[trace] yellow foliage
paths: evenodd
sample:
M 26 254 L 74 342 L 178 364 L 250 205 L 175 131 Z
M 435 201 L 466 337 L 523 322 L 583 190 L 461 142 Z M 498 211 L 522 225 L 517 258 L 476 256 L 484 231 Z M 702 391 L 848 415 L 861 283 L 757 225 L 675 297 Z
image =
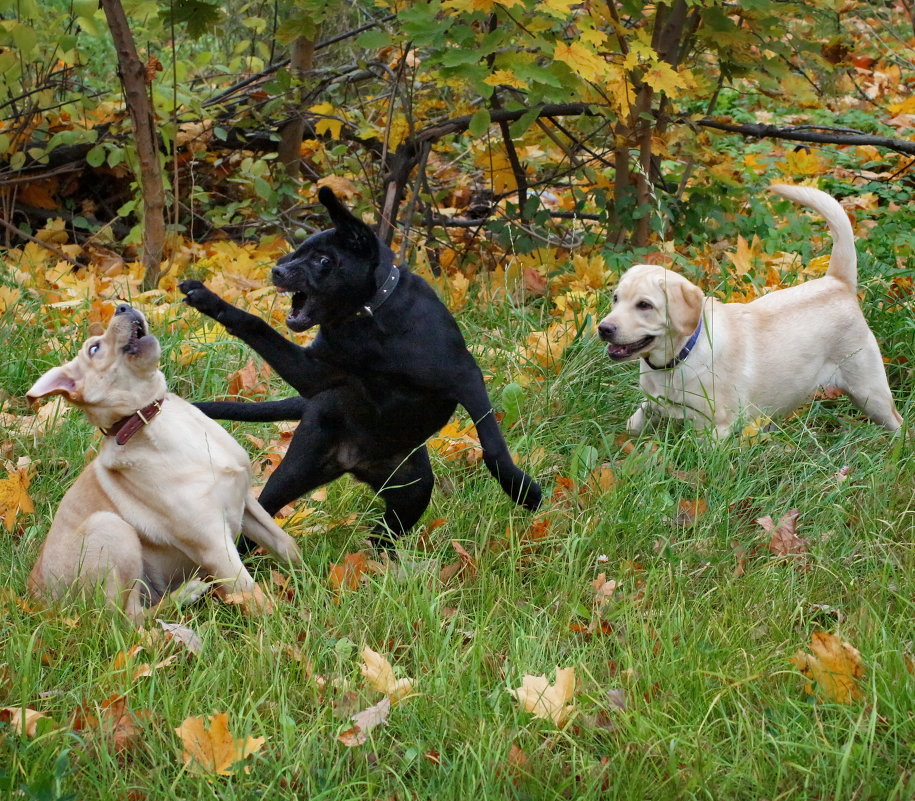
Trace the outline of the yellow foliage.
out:
M 575 707 L 572 701 L 575 690 L 575 671 L 573 667 L 561 669 L 557 667 L 555 684 L 550 685 L 545 675 L 536 676 L 530 675 L 523 676 L 521 687 L 508 690 L 519 702 L 525 710 L 540 718 L 551 721 L 558 727 L 564 726 Z
M 814 632 L 811 638 L 810 649 L 814 654 L 809 654 L 799 650 L 790 660 L 809 680 L 805 687 L 807 694 L 813 694 L 816 689 L 832 700 L 839 703 L 850 703 L 863 697 L 859 682 L 864 674 L 864 667 L 860 657 L 860 652 L 848 643 L 831 634 L 824 632 Z
M 228 713 L 219 713 L 209 716 L 209 728 L 202 717 L 187 717 L 175 731 L 181 739 L 184 747 L 184 763 L 192 772 L 228 776 L 235 772 L 237 764 L 260 749 L 265 741 L 265 737 L 236 739 L 228 728 Z M 246 766 L 243 770 L 247 773 L 250 769 Z

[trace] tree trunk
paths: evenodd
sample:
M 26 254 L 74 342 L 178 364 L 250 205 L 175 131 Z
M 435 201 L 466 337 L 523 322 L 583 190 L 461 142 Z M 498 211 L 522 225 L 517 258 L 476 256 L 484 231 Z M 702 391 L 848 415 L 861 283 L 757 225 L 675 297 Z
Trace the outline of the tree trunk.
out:
M 161 266 L 166 230 L 164 213 L 165 197 L 159 153 L 158 138 L 153 109 L 148 89 L 146 68 L 140 59 L 120 0 L 100 0 L 108 22 L 117 53 L 119 75 L 133 127 L 139 164 L 139 180 L 143 202 L 143 227 L 142 262 L 144 269 L 143 290 L 155 288 L 163 273 Z
M 305 129 L 305 120 L 302 107 L 303 94 L 301 87 L 296 93 L 297 101 L 293 110 L 293 117 L 280 129 L 280 140 L 278 148 L 278 157 L 290 177 L 300 176 L 301 166 L 300 152 Z M 315 45 L 315 40 L 303 37 L 299 37 L 294 40 L 291 50 L 290 68 L 295 78 L 301 82 L 312 68 Z

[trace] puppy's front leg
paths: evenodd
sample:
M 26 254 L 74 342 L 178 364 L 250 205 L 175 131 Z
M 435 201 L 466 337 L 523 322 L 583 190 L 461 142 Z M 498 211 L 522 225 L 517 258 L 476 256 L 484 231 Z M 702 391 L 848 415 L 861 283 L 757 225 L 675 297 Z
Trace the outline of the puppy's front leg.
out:
M 626 425 L 627 433 L 631 435 L 638 435 L 643 429 L 645 425 L 649 410 L 649 401 L 644 401 L 629 418 Z
M 228 303 L 197 280 L 186 280 L 179 283 L 179 288 L 185 295 L 185 303 L 224 325 L 227 331 L 242 340 L 264 359 L 290 386 L 306 397 L 325 389 L 331 384 L 336 376 L 337 372 L 314 357 L 309 351 L 284 337 L 263 320 Z

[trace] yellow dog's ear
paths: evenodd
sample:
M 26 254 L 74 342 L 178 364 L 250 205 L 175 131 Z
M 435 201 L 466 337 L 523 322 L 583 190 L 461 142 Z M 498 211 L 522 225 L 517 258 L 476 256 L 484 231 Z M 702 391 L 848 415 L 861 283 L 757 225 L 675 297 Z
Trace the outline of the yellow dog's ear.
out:
M 80 392 L 82 376 L 72 362 L 51 369 L 38 379 L 28 391 L 26 397 L 32 403 L 39 399 L 53 395 L 64 395 L 69 402 L 78 402 L 80 398 Z
M 685 279 L 682 281 L 678 281 L 676 287 L 670 287 L 668 293 L 668 313 L 670 321 L 677 333 L 683 336 L 690 336 L 699 324 L 703 306 L 704 296 L 700 288 Z

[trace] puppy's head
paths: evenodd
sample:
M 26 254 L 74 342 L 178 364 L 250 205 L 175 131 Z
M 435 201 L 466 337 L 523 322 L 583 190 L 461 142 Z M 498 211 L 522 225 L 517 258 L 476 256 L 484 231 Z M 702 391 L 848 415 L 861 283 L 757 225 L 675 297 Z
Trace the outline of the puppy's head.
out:
M 347 318 L 367 302 L 374 293 L 376 284 L 374 274 L 382 256 L 392 260 L 391 252 L 369 227 L 351 213 L 328 187 L 321 187 L 318 196 L 335 227 L 315 234 L 307 239 L 292 253 L 282 257 L 272 271 L 272 280 L 279 291 L 292 293 L 292 307 L 286 322 L 293 331 L 303 331 L 315 325 Z
M 657 265 L 635 265 L 622 276 L 613 296 L 613 309 L 598 325 L 599 337 L 608 343 L 607 353 L 614 361 L 627 361 L 656 352 L 667 362 L 677 353 L 680 343 L 694 332 L 701 316 L 704 297 L 700 289 L 682 276 Z
M 72 404 L 83 409 L 95 425 L 106 428 L 122 417 L 129 415 L 164 395 L 166 389 L 164 378 L 158 368 L 161 349 L 157 339 L 149 334 L 145 317 L 138 311 L 123 303 L 118 308 L 103 336 L 91 336 L 84 344 L 75 358 L 66 364 L 51 369 L 35 382 L 26 395 L 30 401 L 53 395 L 62 395 Z

